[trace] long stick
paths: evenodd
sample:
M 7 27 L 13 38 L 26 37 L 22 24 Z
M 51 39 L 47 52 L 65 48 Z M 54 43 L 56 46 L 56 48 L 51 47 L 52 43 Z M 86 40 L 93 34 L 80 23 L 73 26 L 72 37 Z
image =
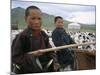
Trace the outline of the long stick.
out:
M 45 49 L 41 50 L 41 52 L 45 53 L 45 52 L 58 51 L 65 48 L 75 47 L 85 45 L 95 44 L 97 42 L 85 42 L 87 43 L 76 44 L 66 45 L 57 47 Z M 28 54 L 31 54 L 37 51 L 31 51 L 33 52 L 28 52 Z

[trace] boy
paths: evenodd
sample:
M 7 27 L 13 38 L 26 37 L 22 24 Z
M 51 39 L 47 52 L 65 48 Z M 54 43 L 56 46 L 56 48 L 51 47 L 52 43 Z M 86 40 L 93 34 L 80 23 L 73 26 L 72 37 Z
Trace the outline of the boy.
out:
M 54 52 L 50 53 L 45 53 L 41 52 L 41 50 L 47 48 L 52 47 L 49 45 L 48 36 L 41 30 L 42 20 L 41 22 L 42 17 L 41 19 L 42 14 L 41 10 L 38 7 L 34 6 L 30 6 L 26 9 L 25 14 L 25 20 L 27 24 L 27 28 L 24 30 L 19 34 L 17 36 L 13 42 L 12 45 L 12 64 L 15 64 L 14 69 L 13 69 L 15 73 L 19 74 L 34 73 L 49 72 L 55 71 L 54 68 L 54 64 L 56 64 L 57 63 L 56 56 Z M 53 63 L 50 63 L 52 64 L 48 67 L 46 67 L 46 66 L 51 59 L 53 59 Z M 34 53 L 30 54 L 28 53 L 32 51 L 36 51 Z
M 63 19 L 61 16 L 59 16 L 55 17 L 55 20 L 54 20 L 56 27 L 53 32 L 52 35 L 52 39 L 56 47 L 57 46 L 61 46 L 66 45 L 73 44 L 74 42 L 70 36 L 71 35 L 68 35 L 63 27 L 64 26 Z M 61 67 L 60 71 L 62 68 L 63 72 L 64 70 L 66 67 L 66 66 L 71 65 L 71 68 L 73 68 L 74 59 L 73 58 L 73 54 L 72 53 L 74 52 L 70 51 L 70 48 L 66 48 L 68 49 L 63 49 L 57 52 L 58 58 L 58 60 L 61 66 Z

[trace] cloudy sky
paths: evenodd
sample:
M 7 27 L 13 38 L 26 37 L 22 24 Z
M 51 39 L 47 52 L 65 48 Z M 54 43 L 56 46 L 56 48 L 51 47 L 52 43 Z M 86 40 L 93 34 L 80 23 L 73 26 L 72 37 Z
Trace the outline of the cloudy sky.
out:
M 86 5 L 76 5 L 68 4 L 64 4 L 58 3 L 60 4 L 56 3 L 47 3 L 41 2 L 43 3 L 28 1 L 12 1 L 12 8 L 20 7 L 25 8 L 31 5 L 34 5 L 39 7 L 42 11 L 43 12 L 47 13 L 51 15 L 58 16 L 58 15 L 61 16 L 66 20 L 67 20 L 80 23 L 87 24 L 95 24 L 95 18 L 96 14 L 95 16 L 96 11 L 94 10 L 96 10 L 95 6 L 91 5 L 92 6 Z

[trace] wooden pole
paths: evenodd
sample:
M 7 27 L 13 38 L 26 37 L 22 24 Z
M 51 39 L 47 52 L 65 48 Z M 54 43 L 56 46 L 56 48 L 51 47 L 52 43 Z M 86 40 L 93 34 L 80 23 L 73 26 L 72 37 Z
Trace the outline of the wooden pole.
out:
M 85 45 L 95 44 L 97 42 L 84 42 L 86 43 L 74 44 L 66 45 L 57 47 L 51 48 L 40 50 L 41 52 L 45 53 L 45 52 L 58 51 L 62 49 L 73 47 L 75 47 Z M 28 52 L 28 54 L 31 54 L 37 51 L 31 51 L 33 52 Z

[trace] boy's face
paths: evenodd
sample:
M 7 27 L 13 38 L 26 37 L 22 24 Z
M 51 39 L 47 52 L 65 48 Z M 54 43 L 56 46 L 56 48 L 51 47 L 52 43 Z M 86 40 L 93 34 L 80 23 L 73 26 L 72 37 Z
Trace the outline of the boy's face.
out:
M 55 23 L 57 28 L 63 28 L 64 24 L 63 23 L 63 19 L 58 18 L 56 22 Z
M 40 14 L 42 14 L 40 10 L 36 9 L 30 9 L 29 12 L 28 16 L 26 17 L 25 18 L 27 25 L 34 30 L 40 30 L 41 28 L 41 19 L 42 15 Z

